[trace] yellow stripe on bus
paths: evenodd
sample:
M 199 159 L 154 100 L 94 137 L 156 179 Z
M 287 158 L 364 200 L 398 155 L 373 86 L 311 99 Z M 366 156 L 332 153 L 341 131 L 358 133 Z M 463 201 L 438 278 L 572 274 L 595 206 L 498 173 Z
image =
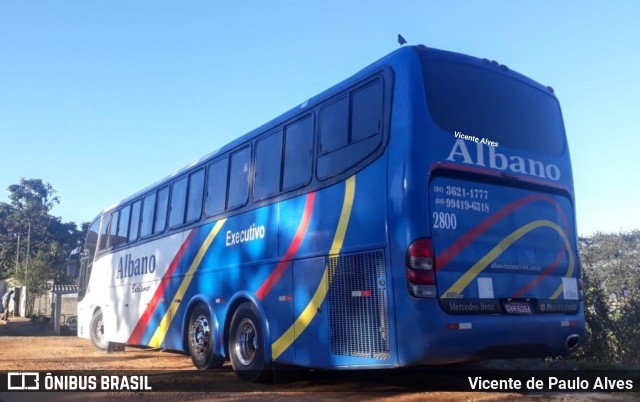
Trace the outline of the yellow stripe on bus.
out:
M 504 252 L 514 243 L 528 233 L 540 227 L 548 227 L 556 231 L 561 237 L 568 252 L 569 258 L 569 269 L 564 277 L 571 277 L 574 269 L 574 259 L 570 243 L 566 235 L 560 226 L 553 222 L 548 220 L 537 220 L 523 226 L 511 233 L 501 241 L 458 279 L 444 294 L 445 298 L 448 294 L 460 295 L 473 279 L 475 279 L 487 266 Z M 553 299 L 557 298 L 563 290 L 561 285 L 551 297 Z
M 226 221 L 226 218 L 216 222 L 216 223 L 206 238 L 193 261 L 171 303 L 168 310 L 165 314 L 150 341 L 149 346 L 156 347 L 160 347 L 167 333 L 173 318 L 180 305 L 180 303 L 190 284 L 193 278 L 193 274 L 200 264 L 206 252 Z
M 316 315 L 327 294 L 330 284 L 332 278 L 329 277 L 328 268 L 326 265 L 325 270 L 318 286 L 312 298 L 300 315 L 290 327 L 272 345 L 272 360 L 275 360 L 286 351 L 308 326 Z M 346 180 L 345 192 L 342 209 L 330 251 L 330 257 L 337 257 L 342 247 L 349 221 L 354 199 L 356 178 L 353 176 Z

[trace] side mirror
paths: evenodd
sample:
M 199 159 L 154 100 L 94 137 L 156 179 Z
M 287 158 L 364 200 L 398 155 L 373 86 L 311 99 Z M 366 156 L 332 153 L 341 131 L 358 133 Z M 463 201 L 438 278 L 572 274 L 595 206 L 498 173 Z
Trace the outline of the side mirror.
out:
M 77 279 L 79 275 L 80 270 L 81 248 L 77 246 L 70 254 L 68 258 L 67 265 L 67 276 L 73 279 Z

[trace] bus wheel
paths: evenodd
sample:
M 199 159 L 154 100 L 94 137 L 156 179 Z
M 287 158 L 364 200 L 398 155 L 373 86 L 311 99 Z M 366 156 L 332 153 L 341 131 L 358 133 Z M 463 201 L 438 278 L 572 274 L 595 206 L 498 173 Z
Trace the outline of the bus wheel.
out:
M 232 321 L 230 328 L 229 345 L 229 350 L 232 366 L 237 376 L 243 380 L 253 382 L 262 382 L 268 380 L 272 374 L 270 366 L 266 364 L 264 357 L 263 340 L 263 334 L 260 323 L 258 319 L 258 313 L 255 306 L 251 302 L 246 302 L 239 306 L 234 315 Z
M 215 340 L 209 310 L 202 304 L 198 304 L 191 313 L 189 322 L 188 335 L 188 341 L 189 353 L 193 363 L 197 368 L 201 370 L 219 368 L 224 364 L 224 357 L 215 354 Z
M 103 315 L 102 311 L 99 309 L 94 312 L 90 325 L 90 337 L 93 344 L 99 349 L 103 350 L 107 350 L 108 346 L 108 342 L 105 336 Z

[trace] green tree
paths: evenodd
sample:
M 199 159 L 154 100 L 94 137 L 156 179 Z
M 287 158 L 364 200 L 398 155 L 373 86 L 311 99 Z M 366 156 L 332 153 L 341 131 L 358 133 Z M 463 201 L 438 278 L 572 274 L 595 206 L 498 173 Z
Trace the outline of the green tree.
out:
M 615 339 L 613 335 L 613 321 L 609 314 L 609 308 L 607 303 L 607 299 L 591 271 L 587 270 L 583 275 L 584 302 L 585 308 L 585 338 L 584 342 L 574 357 L 578 359 L 602 363 L 617 361 L 617 351 Z
M 640 335 L 640 326 L 637 325 L 640 321 L 640 292 L 636 289 L 635 291 L 627 295 L 620 304 L 620 308 L 616 313 L 617 319 L 614 328 L 614 333 L 618 343 L 618 349 L 621 356 L 621 361 L 633 364 L 640 364 L 640 349 L 639 345 Z
M 29 265 L 25 262 L 20 264 L 13 278 L 20 284 L 27 287 L 26 312 L 28 316 L 32 311 L 36 296 L 43 294 L 47 290 L 45 286 L 47 282 L 51 278 L 56 262 L 49 257 L 51 256 L 42 251 L 38 251 L 30 260 Z
M 626 233 L 612 234 L 597 233 L 590 237 L 580 238 L 580 253 L 583 272 L 586 331 L 586 340 L 576 355 L 577 358 L 599 362 L 640 363 L 640 350 L 637 346 L 640 335 L 640 330 L 637 324 L 640 320 L 640 229 Z
M 590 237 L 580 239 L 581 247 L 581 258 L 584 269 L 594 280 L 607 297 L 612 295 L 621 296 L 633 289 L 640 289 L 640 229 L 626 233 L 612 234 L 597 233 Z
M 50 184 L 38 179 L 28 179 L 22 178 L 19 183 L 9 186 L 9 203 L 0 202 L 0 278 L 14 277 L 19 284 L 29 286 L 29 291 L 36 294 L 47 280 L 53 279 L 58 283 L 69 283 L 65 273 L 66 258 L 82 236 L 74 222 L 63 222 L 60 217 L 51 216 L 51 209 L 61 201 L 55 190 Z M 21 245 L 18 249 L 18 238 Z

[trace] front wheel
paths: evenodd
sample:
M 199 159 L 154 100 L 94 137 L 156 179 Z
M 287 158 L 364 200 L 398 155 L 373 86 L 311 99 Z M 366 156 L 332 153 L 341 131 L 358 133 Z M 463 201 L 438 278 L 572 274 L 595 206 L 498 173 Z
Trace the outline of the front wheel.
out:
M 215 339 L 209 310 L 202 304 L 198 304 L 191 313 L 189 322 L 188 337 L 188 347 L 190 356 L 194 365 L 201 370 L 219 368 L 224 364 L 224 358 L 215 353 Z
M 258 319 L 259 314 L 255 306 L 251 302 L 246 302 L 238 307 L 233 317 L 230 329 L 229 338 L 229 350 L 232 367 L 239 378 L 246 381 L 255 382 L 262 382 L 268 380 L 272 374 L 270 366 L 265 362 L 264 353 L 264 340 L 262 328 Z
M 108 342 L 105 336 L 103 315 L 102 311 L 99 309 L 94 312 L 90 325 L 90 337 L 93 344 L 99 349 L 104 350 L 108 350 Z

